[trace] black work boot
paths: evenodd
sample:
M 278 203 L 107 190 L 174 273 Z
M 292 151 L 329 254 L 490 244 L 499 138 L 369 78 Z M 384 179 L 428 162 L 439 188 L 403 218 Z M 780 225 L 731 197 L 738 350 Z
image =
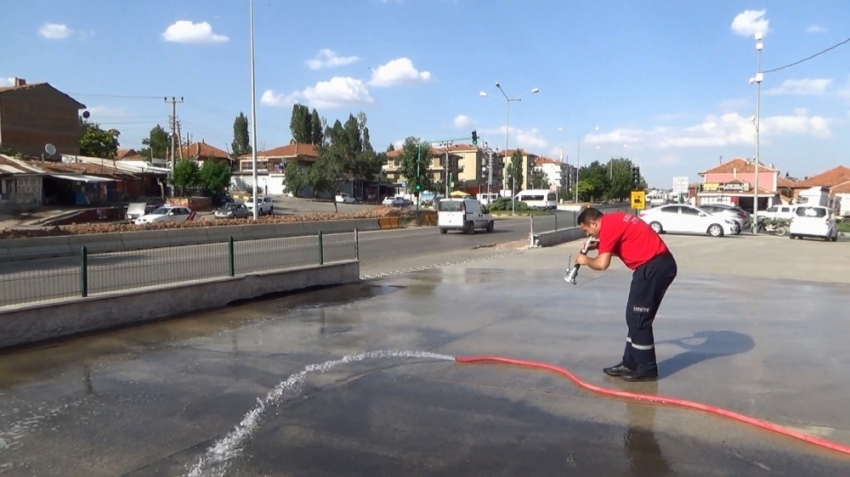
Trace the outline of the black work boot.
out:
M 634 372 L 635 368 L 627 366 L 624 362 L 620 362 L 620 363 L 614 366 L 605 368 L 603 369 L 604 373 L 610 376 L 622 376 L 626 374 Z
M 652 381 L 657 380 L 658 376 L 657 369 L 638 370 L 636 369 L 624 374 L 620 375 L 621 379 L 629 382 Z

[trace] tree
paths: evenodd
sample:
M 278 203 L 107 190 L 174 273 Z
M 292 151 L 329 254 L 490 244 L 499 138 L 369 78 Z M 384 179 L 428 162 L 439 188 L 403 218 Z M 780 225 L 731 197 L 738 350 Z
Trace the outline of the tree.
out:
M 170 148 L 170 136 L 168 132 L 163 129 L 160 125 L 158 125 L 151 129 L 147 138 L 142 139 L 143 148 L 138 151 L 140 155 L 148 159 L 153 158 L 160 158 L 160 159 L 168 157 L 168 152 Z
M 201 175 L 201 171 L 197 163 L 193 160 L 183 159 L 185 160 L 178 160 L 175 165 L 173 177 L 171 181 L 173 185 L 180 187 L 182 195 L 188 189 L 193 189 L 204 184 Z
M 314 108 L 311 115 L 311 135 L 310 144 L 316 145 L 320 145 L 324 143 L 324 135 L 323 133 L 325 122 L 324 118 L 320 118 L 320 117 L 316 109 Z
M 81 155 L 86 156 L 110 159 L 115 157 L 120 144 L 118 138 L 120 134 L 119 130 L 112 129 L 106 130 L 102 129 L 98 123 L 93 123 L 83 120 L 84 133 L 79 142 Z
M 294 141 L 303 144 L 312 144 L 313 134 L 311 115 L 308 107 L 300 104 L 294 104 L 290 124 L 290 130 Z
M 233 140 L 231 144 L 232 151 L 231 156 L 234 161 L 238 160 L 239 157 L 246 154 L 250 154 L 252 150 L 248 127 L 249 125 L 247 117 L 242 112 L 235 118 L 233 126 Z
M 294 162 L 288 162 L 285 169 L 283 182 L 286 190 L 296 196 L 304 189 L 308 187 L 312 187 L 313 184 L 311 174 L 312 169 L 304 169 L 298 164 Z M 312 194 L 315 196 L 315 189 Z
M 608 164 L 603 164 L 598 161 L 595 161 L 582 167 L 579 172 L 579 182 L 577 185 L 580 199 L 588 201 L 606 198 L 610 195 L 611 189 L 609 177 L 609 169 Z
M 419 192 L 428 191 L 436 191 L 442 189 L 437 189 L 432 176 L 429 171 L 432 160 L 433 151 L 428 143 L 420 143 L 415 137 L 408 137 L 404 142 L 402 146 L 401 153 L 398 157 L 398 171 L 407 180 L 407 187 L 411 190 L 416 191 L 418 185 Z
M 509 187 L 515 191 L 519 191 L 523 189 L 523 181 L 524 177 L 523 172 L 523 157 L 520 150 L 515 150 L 511 157 L 511 161 L 508 167 L 507 182 L 508 180 L 507 187 Z
M 387 152 L 391 152 L 395 150 L 395 148 L 394 144 L 390 143 L 386 150 Z
M 329 192 L 335 196 L 339 193 L 343 184 L 350 181 L 372 181 L 376 175 L 380 173 L 383 157 L 375 154 L 369 143 L 368 130 L 365 126 L 365 114 L 360 113 L 357 118 L 350 114 L 344 126 L 338 119 L 332 127 L 325 126 L 322 141 L 317 147 L 318 158 L 308 172 L 302 171 L 297 167 L 287 165 L 287 171 L 284 179 L 287 188 L 295 193 L 308 186 L 313 189 L 314 196 L 320 192 Z M 338 211 L 337 204 L 334 200 L 335 211 Z
M 549 189 L 550 185 L 547 175 L 540 169 L 533 170 L 529 180 L 531 188 L 536 189 Z
M 218 192 L 222 191 L 230 184 L 231 174 L 231 169 L 226 162 L 209 160 L 205 160 L 200 170 L 199 174 L 203 187 L 210 192 Z

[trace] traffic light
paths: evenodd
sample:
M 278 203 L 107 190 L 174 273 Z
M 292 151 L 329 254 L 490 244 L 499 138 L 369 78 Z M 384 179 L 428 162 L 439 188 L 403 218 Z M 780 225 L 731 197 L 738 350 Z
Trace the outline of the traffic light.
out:
M 477 131 L 473 130 L 471 134 L 472 138 L 472 143 L 473 145 L 477 145 L 478 140 Z
M 638 189 L 640 188 L 640 172 L 639 167 L 633 165 L 632 170 L 632 178 L 633 188 L 637 190 Z
M 422 190 L 421 189 L 421 184 L 417 183 L 415 186 L 415 190 L 418 191 Z

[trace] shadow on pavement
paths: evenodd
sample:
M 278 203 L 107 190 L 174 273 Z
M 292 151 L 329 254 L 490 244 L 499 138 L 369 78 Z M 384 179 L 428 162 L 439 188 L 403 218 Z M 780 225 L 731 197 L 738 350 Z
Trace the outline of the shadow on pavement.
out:
M 742 333 L 731 331 L 699 331 L 688 337 L 658 342 L 655 344 L 672 344 L 687 350 L 663 361 L 658 364 L 660 377 L 668 377 L 691 366 L 710 359 L 744 353 L 754 349 L 755 343 L 751 336 Z M 703 340 L 697 344 L 688 343 L 693 340 Z

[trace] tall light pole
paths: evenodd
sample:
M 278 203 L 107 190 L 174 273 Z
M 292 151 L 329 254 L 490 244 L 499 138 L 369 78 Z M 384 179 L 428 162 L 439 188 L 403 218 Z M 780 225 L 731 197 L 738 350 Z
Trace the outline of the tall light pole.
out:
M 254 0 L 249 0 L 250 6 L 250 72 L 251 94 L 251 112 L 252 118 L 251 122 L 252 128 L 252 166 L 253 188 L 253 220 L 257 222 L 259 213 L 258 194 L 257 155 L 256 97 L 255 78 L 254 55 L 254 14 L 253 12 Z
M 758 216 L 759 182 L 760 156 L 760 96 L 761 84 L 763 80 L 763 73 L 761 70 L 761 61 L 763 45 L 763 32 L 755 32 L 756 48 L 758 55 L 758 67 L 755 77 L 750 79 L 750 84 L 756 83 L 757 87 L 757 110 L 755 119 L 756 141 L 756 146 L 754 180 L 754 184 L 753 227 L 754 233 L 757 233 Z
M 507 104 L 506 125 L 505 148 L 504 153 L 506 162 L 508 160 L 507 153 L 508 153 L 509 133 L 510 103 L 514 101 L 521 101 L 521 97 L 515 98 L 510 98 L 503 90 L 499 82 L 496 82 L 495 85 L 502 93 L 506 100 Z M 511 176 L 511 181 L 512 215 L 515 215 L 515 172 Z M 535 88 L 531 90 L 532 95 L 539 92 L 539 88 Z M 489 96 L 485 91 L 480 92 L 480 96 L 484 97 Z
M 578 204 L 578 185 L 579 179 L 580 157 L 580 146 L 581 136 L 577 140 L 577 149 L 576 168 L 575 191 L 575 204 Z M 599 130 L 599 126 L 594 127 L 594 132 Z M 559 128 L 560 132 L 564 128 Z

